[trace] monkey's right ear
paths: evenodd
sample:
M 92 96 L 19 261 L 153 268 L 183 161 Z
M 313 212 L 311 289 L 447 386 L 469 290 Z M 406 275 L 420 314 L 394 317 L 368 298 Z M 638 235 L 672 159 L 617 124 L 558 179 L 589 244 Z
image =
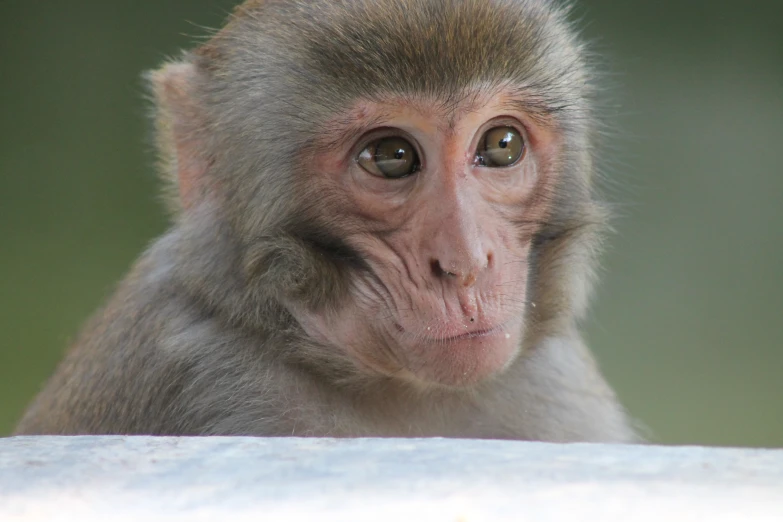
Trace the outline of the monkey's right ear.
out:
M 166 187 L 167 201 L 172 211 L 176 212 L 193 206 L 201 198 L 205 188 L 205 175 L 210 162 L 204 141 L 205 116 L 194 92 L 199 73 L 194 64 L 185 61 L 168 63 L 160 69 L 150 72 L 146 75 L 155 105 L 154 122 L 159 164 Z

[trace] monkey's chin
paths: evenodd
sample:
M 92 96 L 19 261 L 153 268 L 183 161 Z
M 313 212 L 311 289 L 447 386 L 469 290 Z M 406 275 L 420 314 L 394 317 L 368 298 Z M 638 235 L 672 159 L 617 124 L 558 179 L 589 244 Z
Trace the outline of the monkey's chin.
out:
M 408 368 L 414 379 L 427 384 L 450 388 L 464 388 L 476 386 L 502 373 L 515 359 L 520 349 L 521 342 L 519 330 L 506 327 L 498 327 L 493 329 L 451 337 L 421 341 L 414 346 L 406 347 L 410 354 Z

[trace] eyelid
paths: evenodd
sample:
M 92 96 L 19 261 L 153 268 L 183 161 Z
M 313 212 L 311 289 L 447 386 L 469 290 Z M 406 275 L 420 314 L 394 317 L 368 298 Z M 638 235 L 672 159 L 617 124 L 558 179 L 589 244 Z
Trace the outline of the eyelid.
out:
M 512 116 L 499 116 L 484 123 L 478 130 L 474 139 L 474 149 L 476 150 L 484 135 L 490 130 L 497 127 L 510 127 L 516 129 L 522 137 L 526 144 L 529 143 L 529 134 L 527 126 L 521 121 L 519 119 Z

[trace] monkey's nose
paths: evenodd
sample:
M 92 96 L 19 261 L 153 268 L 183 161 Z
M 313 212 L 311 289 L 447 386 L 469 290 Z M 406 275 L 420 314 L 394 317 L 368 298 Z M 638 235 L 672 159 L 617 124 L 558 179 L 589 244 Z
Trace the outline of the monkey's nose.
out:
M 492 260 L 492 253 L 487 253 L 486 258 L 481 260 L 475 259 L 468 263 L 462 267 L 452 263 L 445 266 L 439 259 L 432 259 L 430 263 L 432 272 L 435 277 L 439 279 L 452 279 L 462 286 L 467 287 L 473 286 L 476 282 L 480 273 L 491 266 Z

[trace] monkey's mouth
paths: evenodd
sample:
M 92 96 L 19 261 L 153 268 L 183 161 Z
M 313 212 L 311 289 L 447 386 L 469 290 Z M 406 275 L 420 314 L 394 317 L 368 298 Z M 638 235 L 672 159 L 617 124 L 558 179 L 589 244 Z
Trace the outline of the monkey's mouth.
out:
M 511 337 L 507 328 L 507 322 L 502 322 L 494 326 L 486 327 L 465 332 L 459 333 L 444 331 L 437 331 L 434 329 L 428 328 L 417 337 L 429 343 L 443 344 L 456 343 L 467 340 L 476 339 L 481 339 L 495 337 L 504 337 L 507 339 Z M 394 323 L 398 332 L 405 334 L 412 334 L 398 323 Z
M 478 325 L 453 324 L 448 328 L 441 327 L 437 332 L 434 327 L 428 332 L 422 332 L 419 328 L 420 336 L 411 331 L 408 337 L 400 340 L 398 355 L 401 359 L 401 364 L 419 381 L 430 384 L 442 385 L 448 388 L 471 386 L 502 371 L 514 360 L 520 345 L 518 335 L 514 334 L 516 327 L 515 319 L 508 319 L 504 321 L 488 321 L 488 316 Z
M 470 339 L 493 336 L 497 334 L 504 333 L 503 324 L 492 328 L 473 331 L 454 336 L 441 338 L 440 341 L 445 342 L 452 342 Z

